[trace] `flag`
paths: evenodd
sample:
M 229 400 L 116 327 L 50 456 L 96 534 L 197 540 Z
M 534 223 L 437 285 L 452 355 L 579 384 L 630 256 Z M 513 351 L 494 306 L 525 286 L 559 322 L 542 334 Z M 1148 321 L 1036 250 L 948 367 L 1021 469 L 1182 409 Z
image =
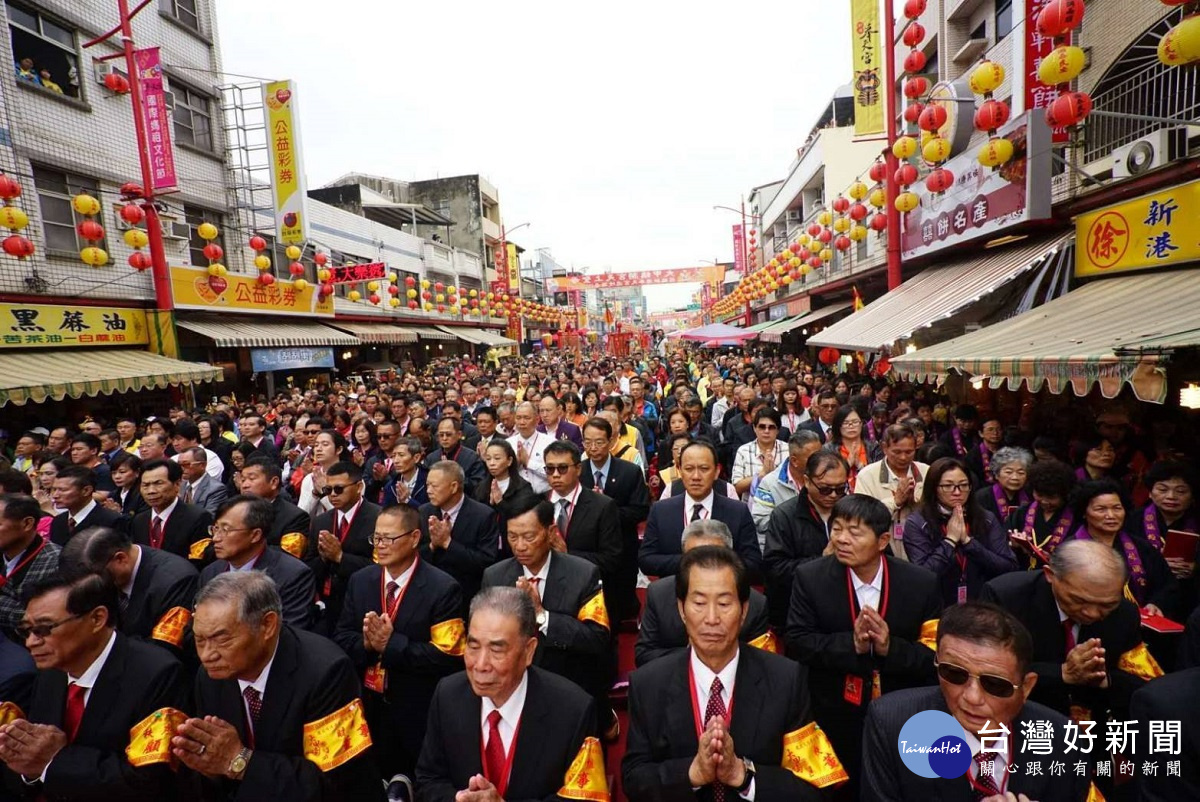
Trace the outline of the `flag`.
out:
M 609 327 L 613 326 L 614 322 L 614 317 L 610 307 L 606 301 L 604 319 L 607 326 Z
M 865 305 L 860 294 L 855 284 L 852 288 L 853 306 L 853 311 L 856 312 L 864 308 Z

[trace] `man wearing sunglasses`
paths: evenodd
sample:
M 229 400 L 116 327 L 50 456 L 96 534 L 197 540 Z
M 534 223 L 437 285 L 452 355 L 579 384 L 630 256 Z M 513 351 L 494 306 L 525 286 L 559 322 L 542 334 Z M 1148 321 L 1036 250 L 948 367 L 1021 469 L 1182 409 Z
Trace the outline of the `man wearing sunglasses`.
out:
M 363 499 L 364 486 L 362 468 L 349 461 L 340 461 L 327 468 L 326 492 L 333 509 L 317 517 L 311 524 L 306 563 L 313 572 L 322 609 L 315 631 L 330 637 L 339 618 L 347 584 L 351 575 L 372 563 L 373 550 L 369 540 L 381 507 Z
M 872 699 L 895 690 L 929 684 L 934 677 L 933 649 L 936 620 L 943 606 L 935 574 L 885 554 L 891 535 L 891 514 L 883 503 L 865 495 L 849 494 L 834 504 L 830 518 L 831 533 L 827 555 L 803 563 L 796 569 L 787 619 L 787 654 L 808 667 L 815 719 L 829 736 L 851 779 L 845 799 L 858 799 L 863 720 Z
M 381 510 L 370 538 L 379 564 L 369 565 L 351 576 L 333 639 L 348 653 L 363 683 L 365 711 L 379 765 L 397 773 L 390 782 L 408 783 L 414 772 L 426 728 L 430 702 L 437 683 L 443 677 L 462 670 L 465 628 L 461 613 L 463 603 L 460 585 L 448 574 L 418 557 L 421 534 L 417 509 L 407 504 L 398 504 Z M 407 799 L 413 799 L 409 782 Z
M 887 694 L 871 704 L 864 728 L 863 799 L 921 802 L 931 799 L 1026 799 L 1041 802 L 1081 802 L 1089 798 L 1089 781 L 1071 769 L 1057 776 L 1049 771 L 1028 772 L 1025 764 L 1036 761 L 1047 766 L 1057 760 L 1070 767 L 1080 756 L 1064 753 L 1066 716 L 1028 699 L 1039 679 L 1033 668 L 1034 644 L 1029 632 L 1016 618 L 993 604 L 970 602 L 949 607 L 939 621 L 936 644 L 937 688 L 915 688 Z M 902 727 L 913 715 L 930 709 L 949 713 L 960 724 L 973 757 L 965 775 L 959 779 L 923 778 L 901 765 L 897 751 Z M 1026 750 L 1021 734 L 1035 722 L 1048 722 L 1053 729 L 1052 752 L 1035 754 Z M 1005 739 L 1002 728 L 1012 735 Z

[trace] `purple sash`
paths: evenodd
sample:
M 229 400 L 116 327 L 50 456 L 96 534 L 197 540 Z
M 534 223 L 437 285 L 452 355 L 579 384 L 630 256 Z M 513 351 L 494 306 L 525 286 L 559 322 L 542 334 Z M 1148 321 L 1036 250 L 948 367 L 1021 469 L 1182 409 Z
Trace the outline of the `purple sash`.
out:
M 1023 489 L 1019 492 L 1017 500 L 1015 504 L 1009 502 L 1006 491 L 998 483 L 992 485 L 991 490 L 998 510 L 1001 515 L 1001 523 L 1005 522 L 1012 510 L 1020 506 L 1030 503 L 1031 499 L 1027 492 Z
M 991 464 L 991 457 L 995 453 L 988 449 L 986 442 L 981 441 L 978 447 L 984 472 L 984 479 L 986 484 L 994 484 L 996 480 L 992 473 Z
M 1089 481 L 1090 477 L 1085 468 L 1081 467 L 1075 470 L 1075 476 L 1078 481 Z
M 1038 542 L 1035 523 L 1040 512 L 1039 503 L 1035 501 L 1030 503 L 1024 520 L 1023 531 L 1030 537 L 1034 544 L 1049 556 L 1065 538 L 1071 529 L 1074 522 L 1073 512 L 1068 507 L 1063 509 L 1060 515 L 1058 523 L 1044 541 Z M 1030 569 L 1035 569 L 1039 561 L 1037 557 L 1031 557 Z
M 1117 536 L 1125 560 L 1129 570 L 1130 580 L 1126 585 L 1139 607 L 1146 605 L 1147 576 L 1143 563 L 1132 537 L 1122 531 Z M 1074 539 L 1094 539 L 1087 531 L 1086 524 L 1075 531 Z
M 954 443 L 957 456 L 961 458 L 967 456 L 967 450 L 963 443 L 961 431 L 956 425 L 951 431 L 952 438 Z
M 1155 505 L 1151 502 L 1146 505 L 1143 514 L 1143 526 L 1146 539 L 1161 552 L 1165 546 L 1165 533 L 1160 530 L 1158 519 L 1158 511 Z M 1174 529 L 1191 532 L 1200 532 L 1192 516 L 1189 514 L 1178 522 Z

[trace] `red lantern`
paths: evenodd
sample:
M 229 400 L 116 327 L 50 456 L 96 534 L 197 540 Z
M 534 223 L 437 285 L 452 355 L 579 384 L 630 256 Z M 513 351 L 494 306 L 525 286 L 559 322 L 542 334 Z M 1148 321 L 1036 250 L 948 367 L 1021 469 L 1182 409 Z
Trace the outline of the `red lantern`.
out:
M 838 349 L 829 347 L 820 349 L 818 356 L 820 362 L 825 365 L 832 365 L 837 363 L 841 356 Z
M 835 240 L 835 247 L 840 251 L 846 251 L 852 246 L 852 242 L 848 236 L 842 235 Z
M 124 221 L 132 226 L 139 225 L 145 217 L 145 212 L 139 205 L 132 203 L 123 205 L 120 212 L 121 217 Z
M 266 286 L 269 286 L 275 283 L 275 276 L 269 272 L 261 272 L 258 277 L 259 283 Z
M 436 308 L 439 313 L 444 313 L 445 311 L 445 305 L 443 304 L 438 304 Z
M 150 257 L 145 253 L 141 251 L 136 251 L 128 257 L 128 264 L 136 270 L 143 271 L 151 267 L 152 263 Z
M 266 240 L 262 237 L 254 234 L 249 241 L 249 246 L 252 250 L 259 251 L 265 250 L 267 246 Z
M 289 266 L 289 273 L 293 276 L 301 276 L 305 273 L 305 268 L 303 264 L 299 262 L 292 262 Z
M 104 239 L 104 229 L 100 224 L 92 220 L 85 220 L 77 225 L 77 231 L 82 238 L 88 241 L 98 241 Z
M 833 200 L 832 205 L 833 211 L 839 214 L 844 214 L 849 209 L 850 203 L 848 199 L 839 196 Z
M 903 63 L 904 71 L 911 74 L 921 73 L 924 69 L 927 63 L 927 58 L 922 51 L 914 49 L 906 57 Z
M 329 257 L 325 254 L 320 252 L 315 253 L 313 258 L 314 264 L 318 267 L 322 267 L 326 265 Z
M 890 360 L 883 356 L 873 367 L 873 371 L 878 377 L 886 376 L 891 370 Z
M 806 230 L 810 237 L 818 237 L 822 230 L 822 228 L 819 224 L 815 223 L 810 224 Z
M 141 185 L 135 182 L 127 182 L 122 184 L 119 191 L 122 197 L 127 199 L 144 197 L 144 193 Z
M 406 287 L 414 287 L 416 283 L 416 279 L 411 276 L 406 276 L 404 280 Z
M 34 244 L 28 239 L 18 235 L 13 235 L 4 239 L 2 245 L 4 252 L 15 257 L 22 258 L 30 256 L 34 253 Z
M 423 300 L 428 301 L 432 300 L 433 295 L 430 291 L 426 290 L 422 294 L 421 296 Z
M 320 294 L 327 296 L 332 295 L 335 291 L 335 285 L 331 283 L 323 283 L 320 288 Z
M 954 185 L 954 177 L 953 173 L 944 168 L 936 168 L 927 177 L 925 183 L 928 190 L 933 193 L 937 194 L 944 193 Z
M 832 240 L 833 236 L 832 232 L 827 229 L 822 229 L 817 238 L 823 243 L 828 244 Z
M 1064 93 L 1057 98 L 1046 108 L 1045 117 L 1048 124 L 1051 128 L 1075 126 L 1089 115 L 1092 109 L 1092 102 L 1090 97 L 1086 92 Z
M 995 130 L 1007 123 L 1010 115 L 1009 106 L 1005 102 L 994 99 L 988 99 L 981 104 L 974 117 L 974 126 L 976 130 L 990 132 Z
M 926 11 L 926 0 L 906 0 L 902 10 L 905 17 L 910 20 L 918 19 Z
M 916 124 L 919 120 L 925 108 L 924 104 L 914 100 L 906 106 L 903 114 L 905 121 L 911 124 Z
M 942 105 L 929 105 L 924 109 L 919 118 L 918 125 L 923 131 L 934 132 L 940 129 L 947 122 L 947 111 Z
M 849 209 L 848 213 L 850 218 L 856 222 L 862 221 L 868 215 L 868 210 L 866 206 L 861 203 L 854 203 Z
M 437 293 L 441 293 L 445 290 L 445 285 L 441 282 L 436 282 L 434 285 L 434 289 Z
M 211 261 L 219 261 L 223 256 L 223 249 L 215 243 L 211 242 L 204 246 L 203 251 L 204 256 Z
M 1082 21 L 1085 10 L 1083 0 L 1052 0 L 1043 7 L 1036 21 L 1036 28 L 1041 35 L 1050 38 L 1062 37 L 1077 27 Z
M 803 248 L 797 253 L 797 257 L 802 261 L 806 261 L 812 256 L 812 252 L 808 248 Z
M 381 297 L 376 293 L 372 293 L 368 298 L 369 302 L 374 305 L 378 305 L 381 301 Z
M 896 171 L 894 175 L 894 180 L 898 185 L 906 187 L 916 182 L 919 177 L 919 173 L 915 166 L 909 163 L 903 163 Z
M 869 178 L 874 182 L 878 183 L 883 181 L 886 176 L 886 163 L 881 161 L 875 161 L 869 169 Z
M 119 94 L 123 94 L 129 91 L 129 84 L 127 79 L 117 73 L 113 72 L 104 76 L 104 84 L 106 88 L 115 93 Z
M 418 302 L 414 300 L 410 300 L 407 305 L 410 310 L 417 310 L 419 305 Z
M 388 293 L 391 295 L 397 295 L 399 292 L 399 288 L 394 284 L 389 284 L 388 289 Z
M 0 174 L 0 198 L 7 200 L 11 200 L 20 196 L 21 192 L 21 187 L 20 183 L 7 174 Z
M 919 23 L 912 20 L 903 32 L 902 40 L 905 45 L 911 48 L 917 47 L 925 38 L 926 33 L 924 27 Z
M 915 76 L 906 80 L 904 86 L 904 93 L 907 98 L 914 99 L 924 96 L 928 88 L 928 82 L 923 76 Z
M 814 269 L 818 269 L 823 265 L 822 259 L 818 256 L 813 256 L 808 260 L 808 264 Z
M 883 232 L 887 227 L 887 215 L 883 213 L 877 213 L 871 217 L 870 226 L 875 232 Z

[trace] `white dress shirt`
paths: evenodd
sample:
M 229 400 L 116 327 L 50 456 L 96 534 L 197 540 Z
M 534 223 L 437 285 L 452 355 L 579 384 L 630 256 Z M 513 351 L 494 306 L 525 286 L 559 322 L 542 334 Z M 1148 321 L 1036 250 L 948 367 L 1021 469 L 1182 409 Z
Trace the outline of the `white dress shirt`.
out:
M 253 731 L 253 718 L 244 692 L 247 687 L 252 687 L 258 692 L 260 701 L 265 703 L 265 690 L 274 659 L 277 653 L 278 643 L 276 649 L 258 677 L 252 681 L 238 679 L 239 691 L 242 696 L 242 700 L 247 722 Z
M 883 559 L 881 556 L 874 578 L 868 583 L 862 582 L 854 571 L 850 572 L 853 588 L 859 603 L 860 610 L 868 606 L 878 612 L 882 593 L 883 570 L 882 572 Z
M 968 768 L 969 776 L 973 778 L 978 782 L 980 778 L 979 770 L 980 766 L 974 759 L 982 750 L 982 745 L 977 735 L 964 729 L 965 740 L 971 751 L 972 761 Z M 997 788 L 1005 788 L 1008 771 L 1006 756 L 999 752 L 1000 757 L 990 762 L 990 772 L 987 776 L 993 781 Z
M 695 681 L 696 708 L 701 714 L 701 727 L 708 725 L 703 718 L 709 702 L 710 692 L 714 678 L 719 678 L 722 686 L 721 699 L 728 716 L 731 702 L 733 697 L 735 680 L 740 657 L 740 649 L 729 662 L 719 673 L 715 673 L 709 668 L 690 650 L 690 662 L 692 674 Z M 740 795 L 741 798 L 753 802 L 755 795 L 755 783 L 753 779 L 746 792 Z
M 509 443 L 515 452 L 519 452 L 518 446 L 524 447 L 528 456 L 527 465 L 519 469 L 520 475 L 531 484 L 535 493 L 542 495 L 549 491 L 550 487 L 545 475 L 544 449 L 554 441 L 549 435 L 535 430 L 530 438 L 523 437 L 519 432 L 508 438 Z
M 518 686 L 503 705 L 497 708 L 490 698 L 484 696 L 481 700 L 481 724 L 482 734 L 481 743 L 486 746 L 490 732 L 488 718 L 491 712 L 498 709 L 501 716 L 498 728 L 506 756 L 511 749 L 517 726 L 526 700 L 528 687 L 528 673 L 526 672 Z
M 115 644 L 116 632 L 114 631 L 111 635 L 104 649 L 82 674 L 77 678 L 67 674 L 68 684 L 74 684 L 84 688 L 84 704 L 85 710 L 94 686 Z M 37 780 L 44 783 L 49 767 L 53 761 L 52 757 Z M 34 784 L 34 780 L 22 776 L 22 780 L 28 785 Z
M 178 495 L 167 507 L 160 512 L 155 511 L 151 508 L 151 517 L 150 526 L 153 527 L 154 520 L 160 520 L 164 531 L 170 517 L 180 502 Z
M 700 520 L 709 520 L 712 518 L 715 495 L 715 491 L 711 490 L 705 498 L 698 501 L 694 499 L 685 492 L 683 496 L 684 502 L 684 529 L 692 521 L 695 504 L 699 504 L 703 509 L 700 516 Z
M 385 590 L 387 584 L 391 582 L 395 582 L 397 586 L 397 593 L 402 593 L 411 579 L 418 561 L 414 559 L 407 569 L 397 576 L 392 575 L 388 569 L 384 568 L 385 582 Z
M 73 518 L 77 526 L 85 520 L 90 515 L 97 505 L 94 500 L 90 500 L 78 513 L 72 514 L 67 510 L 68 518 L 68 522 Z

